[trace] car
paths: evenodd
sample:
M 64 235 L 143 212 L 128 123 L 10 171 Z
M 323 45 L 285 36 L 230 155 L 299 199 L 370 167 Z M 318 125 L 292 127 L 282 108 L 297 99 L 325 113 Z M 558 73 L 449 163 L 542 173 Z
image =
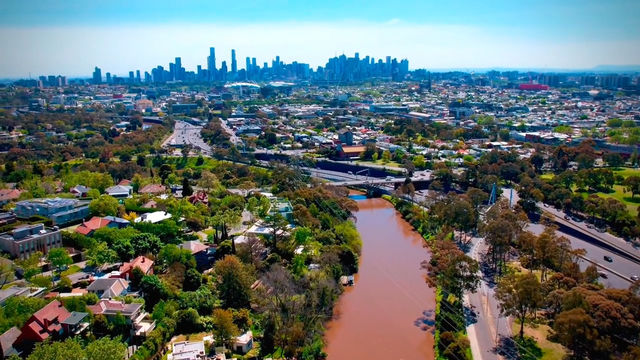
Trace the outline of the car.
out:
M 606 232 L 606 228 L 596 228 L 597 231 L 601 233 L 605 233 Z
M 595 229 L 595 226 L 592 224 L 587 224 L 587 226 L 586 224 L 587 228 L 591 229 Z
M 611 263 L 612 261 L 613 263 L 613 259 L 609 256 L 606 256 L 605 254 L 604 259 L 604 260 Z
M 564 218 L 566 220 L 571 220 L 571 219 L 568 215 L 564 215 L 563 219 Z
M 605 279 L 609 278 L 608 277 L 608 276 L 605 272 L 601 271 L 600 272 L 599 270 L 598 275 L 601 277 Z
M 640 280 L 640 277 L 637 275 L 633 275 L 630 277 L 632 281 L 636 281 Z

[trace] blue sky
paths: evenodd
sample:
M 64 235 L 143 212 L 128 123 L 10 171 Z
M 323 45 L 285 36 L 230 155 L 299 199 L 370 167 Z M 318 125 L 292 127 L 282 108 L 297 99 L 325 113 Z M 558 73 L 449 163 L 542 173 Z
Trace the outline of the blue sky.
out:
M 315 66 L 324 64 L 329 56 L 344 53 L 352 55 L 355 51 L 378 58 L 388 55 L 409 59 L 411 68 L 588 68 L 602 64 L 624 65 L 640 63 L 640 1 L 545 0 L 475 1 L 454 0 L 444 1 L 338 1 L 334 0 L 314 1 L 257 0 L 253 1 L 163 1 L 137 0 L 133 1 L 23 0 L 1 0 L 0 9 L 0 77 L 20 77 L 45 74 L 89 75 L 94 65 L 112 73 L 123 74 L 132 69 L 148 70 L 158 64 L 166 65 L 176 56 L 181 56 L 183 64 L 189 69 L 205 64 L 209 46 L 216 46 L 218 62 L 229 59 L 230 48 L 235 48 L 242 66 L 245 56 L 256 56 L 260 64 L 278 55 L 285 61 L 299 60 Z

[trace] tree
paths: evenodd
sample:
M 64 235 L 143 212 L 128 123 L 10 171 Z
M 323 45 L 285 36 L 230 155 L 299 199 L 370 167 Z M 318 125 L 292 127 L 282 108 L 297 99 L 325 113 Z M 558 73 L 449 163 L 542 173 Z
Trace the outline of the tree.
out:
M 86 360 L 86 353 L 78 341 L 74 339 L 68 339 L 64 341 L 43 342 L 36 344 L 36 345 L 32 353 L 28 356 L 27 360 L 59 360 L 63 359 L 68 360 Z
M 122 360 L 126 359 L 127 351 L 127 346 L 117 338 L 103 337 L 89 342 L 86 348 L 87 360 Z
M 185 274 L 185 278 L 183 284 L 183 291 L 195 291 L 201 286 L 202 282 L 202 275 L 194 268 L 192 268 L 187 270 Z
M 240 308 L 249 308 L 250 295 L 252 280 L 249 275 L 248 271 L 236 256 L 229 255 L 215 263 L 215 273 L 217 277 L 217 288 L 219 296 L 225 307 Z
M 89 205 L 89 209 L 92 214 L 98 216 L 116 216 L 118 213 L 118 209 L 119 205 L 118 200 L 111 196 L 107 195 L 101 195 L 100 197 L 91 201 Z
M 201 174 L 200 180 L 198 181 L 198 185 L 203 188 L 209 193 L 216 192 L 222 188 L 222 186 L 216 175 L 207 170 L 203 170 Z
M 109 264 L 118 261 L 118 255 L 116 251 L 108 247 L 108 245 L 104 242 L 98 242 L 97 244 L 88 250 L 86 256 L 87 260 L 87 264 L 90 266 L 99 267 L 105 264 Z
M 530 161 L 531 165 L 535 168 L 536 172 L 540 172 L 544 164 L 544 156 L 537 152 L 531 156 Z
M 48 261 L 58 270 L 63 267 L 69 265 L 73 263 L 72 259 L 64 248 L 55 248 L 50 250 L 47 256 Z
M 453 242 L 446 240 L 437 240 L 433 247 L 433 254 L 429 262 L 422 266 L 429 272 L 428 280 L 434 285 L 440 285 L 447 293 L 452 294 L 460 299 L 465 291 L 471 291 L 475 290 L 480 280 L 478 275 L 479 267 L 477 262 L 462 252 Z
M 236 325 L 233 321 L 233 314 L 230 310 L 220 309 L 215 309 L 213 313 L 214 330 L 214 334 L 218 342 L 230 348 L 232 348 L 234 340 L 236 336 L 240 335 L 240 331 Z
M 389 150 L 385 150 L 382 154 L 382 162 L 386 164 L 387 163 L 391 161 L 391 154 Z
M 25 279 L 30 280 L 34 276 L 42 272 L 41 268 L 40 263 L 43 256 L 42 252 L 37 251 L 32 253 L 28 258 L 24 259 L 19 259 L 15 261 L 15 264 L 20 267 L 23 271 L 23 275 Z
M 6 284 L 14 280 L 15 276 L 15 271 L 13 265 L 10 260 L 3 256 L 0 256 L 0 289 Z
M 624 181 L 623 184 L 625 187 L 625 191 L 633 193 L 632 194 L 632 199 L 636 194 L 640 194 L 640 176 L 635 175 L 627 177 Z
M 518 317 L 520 323 L 520 338 L 524 340 L 524 326 L 527 316 L 535 313 L 542 303 L 542 290 L 541 285 L 536 276 L 532 272 L 520 275 L 509 274 L 503 277 L 498 283 L 496 291 L 496 297 L 500 304 L 501 312 L 506 315 Z
M 150 310 L 157 303 L 162 300 L 166 300 L 169 295 L 169 290 L 167 286 L 162 282 L 158 276 L 154 275 L 145 275 L 140 282 L 140 288 L 144 296 L 145 302 L 145 307 Z
M 619 167 L 623 165 L 624 165 L 624 160 L 620 154 L 612 152 L 610 152 L 603 155 L 603 160 L 606 162 L 608 166 L 613 167 Z
M 189 179 L 185 176 L 182 181 L 182 187 L 183 185 L 182 194 L 184 196 L 190 196 L 193 194 L 193 190 L 190 184 Z
M 163 244 L 159 237 L 155 235 L 147 233 L 142 233 L 132 237 L 130 241 L 134 251 L 134 256 L 142 255 L 147 254 L 157 254 L 163 246 Z
M 201 326 L 200 317 L 198 313 L 195 309 L 191 308 L 186 308 L 188 309 L 178 311 L 176 315 L 176 331 L 179 333 L 187 333 L 185 334 L 194 333 L 200 331 Z
M 583 308 L 575 308 L 564 312 L 557 315 L 554 324 L 554 330 L 560 342 L 568 348 L 572 350 L 575 358 L 580 359 L 584 358 L 587 353 L 591 350 L 598 337 L 598 333 L 593 320 L 586 312 Z

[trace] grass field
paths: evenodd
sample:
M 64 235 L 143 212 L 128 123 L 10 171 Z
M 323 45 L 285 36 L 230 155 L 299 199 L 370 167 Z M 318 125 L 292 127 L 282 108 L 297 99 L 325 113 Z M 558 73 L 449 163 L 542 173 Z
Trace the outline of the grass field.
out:
M 640 205 L 640 195 L 632 198 L 631 193 L 624 191 L 624 187 L 620 185 L 614 185 L 614 192 L 610 193 L 606 193 L 598 192 L 597 195 L 604 198 L 614 198 L 622 202 L 626 205 L 628 210 L 632 215 L 636 214 L 638 210 L 638 206 Z
M 535 339 L 543 354 L 540 360 L 563 360 L 568 351 L 560 344 L 552 342 L 547 339 L 550 329 L 548 325 L 525 325 L 525 336 L 529 336 Z M 516 337 L 519 332 L 519 324 L 514 320 L 512 327 L 512 332 Z

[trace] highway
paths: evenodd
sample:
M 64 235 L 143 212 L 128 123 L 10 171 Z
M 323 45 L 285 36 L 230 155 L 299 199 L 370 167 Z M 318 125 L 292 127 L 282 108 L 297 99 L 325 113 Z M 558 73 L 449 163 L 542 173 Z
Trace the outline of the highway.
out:
M 211 147 L 205 143 L 201 136 L 202 127 L 194 125 L 181 121 L 176 121 L 173 134 L 165 141 L 164 146 L 168 146 L 179 147 L 189 145 L 206 155 L 211 155 Z
M 597 265 L 600 271 L 606 273 L 606 278 L 600 278 L 600 282 L 607 287 L 627 289 L 630 285 L 632 275 L 640 275 L 640 263 L 637 259 L 640 255 L 640 251 L 621 239 L 607 233 L 600 233 L 586 227 L 586 224 L 563 219 L 563 213 L 555 209 L 540 204 L 540 209 L 552 216 L 556 223 L 567 226 L 558 230 L 557 235 L 566 237 L 570 242 L 573 249 L 584 249 L 586 253 L 584 257 Z M 544 231 L 544 226 L 537 223 L 529 223 L 526 229 L 537 235 Z M 603 246 L 600 242 L 610 245 L 625 255 L 621 255 Z M 591 264 L 587 261 L 583 260 L 579 264 L 582 270 Z M 508 199 L 510 195 L 510 189 L 503 189 L 502 196 Z M 517 203 L 518 199 L 517 192 L 513 190 L 513 204 Z M 604 256 L 609 256 L 613 262 L 605 261 Z M 573 229 L 571 233 L 566 229 Z

